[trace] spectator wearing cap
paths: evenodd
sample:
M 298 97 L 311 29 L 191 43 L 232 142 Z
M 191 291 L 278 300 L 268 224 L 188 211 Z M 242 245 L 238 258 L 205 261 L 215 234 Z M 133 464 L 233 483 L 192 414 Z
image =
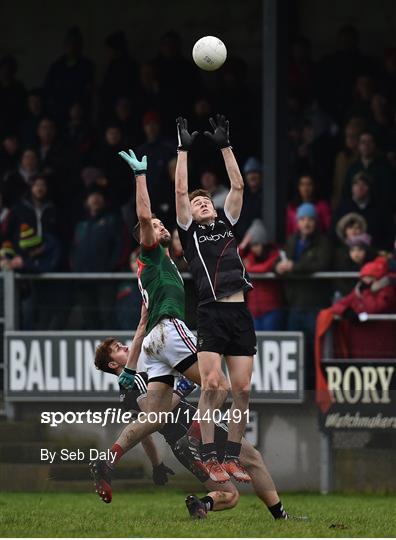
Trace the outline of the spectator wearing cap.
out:
M 370 175 L 373 180 L 372 185 L 372 194 L 377 205 L 386 211 L 394 210 L 396 205 L 396 182 L 394 173 L 387 159 L 381 153 L 373 133 L 368 131 L 365 131 L 360 134 L 359 140 L 358 151 L 359 157 L 357 161 L 351 165 L 347 172 L 343 188 L 343 198 L 347 200 L 350 196 L 353 179 L 357 173 L 363 171 Z
M 299 278 L 286 280 L 284 284 L 284 289 L 288 306 L 287 325 L 287 330 L 303 331 L 306 337 L 307 354 L 312 356 L 312 351 L 316 318 L 319 309 L 329 303 L 330 291 L 325 281 L 310 279 L 301 279 L 302 275 L 308 278 L 311 273 L 330 270 L 332 255 L 332 248 L 330 240 L 317 228 L 317 214 L 314 205 L 310 203 L 304 203 L 297 208 L 297 232 L 290 236 L 287 240 L 284 254 L 274 263 L 274 270 L 278 275 L 286 278 L 295 276 Z
M 161 135 L 161 122 L 159 114 L 155 111 L 147 111 L 143 117 L 143 130 L 147 141 L 138 147 L 136 153 L 140 157 L 146 154 L 148 164 L 147 177 L 148 187 L 150 194 L 152 210 L 162 220 L 164 215 L 169 216 L 168 220 L 164 219 L 164 223 L 172 228 L 174 224 L 174 216 L 172 216 L 172 223 L 169 223 L 170 216 L 169 211 L 171 207 L 173 199 L 173 193 L 168 172 L 168 163 L 175 155 L 175 146 Z
M 242 239 L 253 221 L 262 217 L 262 194 L 263 184 L 262 163 L 255 157 L 249 157 L 245 163 L 243 169 L 245 183 L 243 203 L 240 217 L 236 226 L 234 227 L 238 238 Z
M 283 298 L 281 286 L 279 282 L 275 280 L 253 280 L 254 289 L 249 292 L 247 299 L 248 306 L 254 321 L 255 329 L 259 331 L 278 331 L 283 329 L 284 323 Z M 244 238 L 239 246 L 239 251 L 247 271 L 251 274 L 258 273 L 272 272 L 275 261 L 279 259 L 280 253 L 278 248 L 273 243 L 269 242 L 267 232 L 261 220 L 255 219 L 249 229 Z
M 114 272 L 120 267 L 123 248 L 124 233 L 120 217 L 107 209 L 107 202 L 103 193 L 99 188 L 95 187 L 86 199 L 86 218 L 75 225 L 74 238 L 71 251 L 71 258 L 70 265 L 73 272 Z M 110 327 L 112 318 L 111 307 L 114 303 L 115 291 L 113 284 L 104 282 L 84 283 L 84 287 L 78 287 L 75 292 L 75 300 L 70 323 L 73 327 L 89 329 Z
M 306 202 L 312 203 L 314 206 L 316 211 L 318 228 L 322 232 L 327 232 L 330 226 L 331 220 L 331 210 L 329 205 L 326 200 L 316 198 L 316 187 L 313 177 L 309 174 L 304 174 L 299 177 L 297 185 L 297 193 L 294 201 L 288 204 L 287 211 L 286 234 L 289 236 L 297 231 L 297 218 L 296 220 L 297 209 L 300 205 Z
M 334 223 L 337 223 L 343 216 L 352 212 L 360 215 L 365 219 L 367 226 L 367 231 L 371 236 L 373 240 L 373 245 L 379 248 L 389 249 L 392 244 L 391 230 L 392 232 L 392 217 L 390 212 L 385 208 L 380 208 L 373 199 L 372 190 L 373 180 L 369 174 L 361 170 L 353 177 L 350 196 L 342 201 L 334 216 Z

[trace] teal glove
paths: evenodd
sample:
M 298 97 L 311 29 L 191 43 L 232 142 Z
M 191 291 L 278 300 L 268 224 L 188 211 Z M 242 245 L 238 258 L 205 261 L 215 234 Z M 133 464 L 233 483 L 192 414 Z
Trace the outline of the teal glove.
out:
M 132 390 L 133 386 L 134 386 L 135 378 L 136 371 L 132 369 L 125 367 L 119 376 L 118 381 L 119 385 L 126 389 L 127 390 Z
M 120 157 L 124 159 L 133 170 L 135 176 L 142 175 L 147 173 L 147 157 L 144 155 L 141 161 L 137 160 L 135 153 L 129 148 L 129 154 L 124 151 L 119 152 Z

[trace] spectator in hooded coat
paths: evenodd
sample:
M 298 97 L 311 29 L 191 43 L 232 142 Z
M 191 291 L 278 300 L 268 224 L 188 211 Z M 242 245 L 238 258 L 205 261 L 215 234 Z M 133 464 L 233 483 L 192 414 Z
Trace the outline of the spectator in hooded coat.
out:
M 256 219 L 249 228 L 242 242 L 239 246 L 239 250 L 247 271 L 252 275 L 254 288 L 249 293 L 247 297 L 248 307 L 252 315 L 256 331 L 278 331 L 283 329 L 284 323 L 283 297 L 281 285 L 278 280 L 254 280 L 254 273 L 261 273 L 272 272 L 273 266 L 280 255 L 279 249 L 273 244 L 269 242 L 266 230 L 261 220 Z

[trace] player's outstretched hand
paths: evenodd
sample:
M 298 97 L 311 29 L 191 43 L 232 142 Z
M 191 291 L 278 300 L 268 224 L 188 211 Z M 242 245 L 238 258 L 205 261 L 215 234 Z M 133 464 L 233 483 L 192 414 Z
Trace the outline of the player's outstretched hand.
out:
M 126 161 L 133 171 L 136 176 L 144 174 L 144 176 L 147 172 L 147 157 L 144 155 L 141 161 L 138 160 L 134 152 L 129 148 L 129 154 L 124 151 L 119 152 L 120 157 Z
M 213 133 L 205 130 L 204 135 L 211 139 L 216 146 L 220 149 L 226 148 L 231 146 L 229 138 L 229 122 L 224 115 L 216 114 L 216 121 L 212 117 L 208 120 L 213 129 Z
M 189 133 L 187 119 L 180 117 L 176 119 L 178 142 L 178 150 L 187 151 L 190 149 L 195 139 L 198 134 L 197 130 L 191 134 Z
M 174 471 L 162 463 L 157 466 L 153 466 L 153 476 L 152 476 L 154 484 L 159 485 L 164 485 L 168 483 L 168 474 L 171 475 L 175 475 Z
M 121 373 L 118 378 L 118 382 L 120 386 L 121 386 L 127 390 L 132 390 L 134 384 L 136 371 L 130 368 L 124 367 L 123 371 Z

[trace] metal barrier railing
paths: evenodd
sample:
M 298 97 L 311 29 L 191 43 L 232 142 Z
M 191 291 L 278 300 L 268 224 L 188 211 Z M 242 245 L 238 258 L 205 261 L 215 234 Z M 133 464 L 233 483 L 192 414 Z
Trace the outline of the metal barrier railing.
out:
M 137 279 L 137 274 L 129 272 L 105 273 L 82 273 L 59 272 L 55 273 L 29 274 L 14 273 L 15 280 L 23 280 L 25 279 L 36 280 L 114 280 Z M 276 279 L 280 280 L 291 279 L 341 279 L 345 278 L 350 279 L 359 278 L 359 272 L 317 272 L 310 274 L 294 274 L 283 277 L 271 272 L 269 273 L 249 273 L 250 277 L 254 280 L 267 280 Z M 192 279 L 192 275 L 187 272 L 182 272 L 182 277 L 187 280 Z M 12 272 L 7 273 L 12 274 Z

